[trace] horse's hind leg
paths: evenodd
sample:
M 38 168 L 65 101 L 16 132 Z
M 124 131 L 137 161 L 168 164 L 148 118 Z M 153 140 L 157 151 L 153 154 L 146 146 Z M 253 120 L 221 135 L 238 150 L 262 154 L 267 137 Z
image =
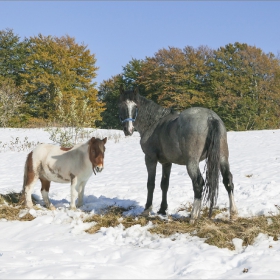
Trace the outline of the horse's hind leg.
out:
M 162 196 L 162 200 L 160 209 L 157 214 L 161 214 L 166 215 L 166 211 L 168 206 L 167 201 L 167 193 L 169 185 L 170 171 L 171 171 L 172 163 L 164 163 L 166 164 L 162 164 L 162 177 L 161 182 Z
M 230 219 L 236 219 L 238 214 L 237 208 L 235 204 L 233 192 L 234 192 L 234 186 L 232 178 L 232 175 L 230 171 L 228 160 L 225 158 L 221 158 L 220 168 L 223 179 L 223 183 L 227 191 L 229 196 L 230 212 Z
M 187 164 L 187 170 L 192 182 L 194 194 L 194 201 L 192 209 L 190 223 L 194 223 L 196 219 L 198 219 L 200 215 L 202 197 L 202 193 L 204 184 L 204 182 L 203 178 L 199 169 L 199 163 L 195 161 L 189 161 Z
M 41 192 L 43 199 L 45 203 L 45 206 L 51 210 L 55 210 L 55 208 L 51 202 L 50 202 L 48 194 L 49 194 L 50 185 L 50 181 L 47 180 L 43 178 L 39 178 L 41 182 Z

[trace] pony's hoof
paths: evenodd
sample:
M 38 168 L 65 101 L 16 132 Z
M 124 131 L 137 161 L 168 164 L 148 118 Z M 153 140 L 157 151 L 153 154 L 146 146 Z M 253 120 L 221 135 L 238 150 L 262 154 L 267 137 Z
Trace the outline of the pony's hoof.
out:
M 76 206 L 70 206 L 70 208 L 68 209 L 73 210 L 77 210 Z
M 29 209 L 33 209 L 33 203 L 26 203 L 26 205 L 25 206 Z
M 196 219 L 190 219 L 189 224 L 194 225 L 196 223 Z
M 51 204 L 48 208 L 50 209 L 48 210 L 56 210 L 55 206 Z
M 230 213 L 230 220 L 232 221 L 236 221 L 238 218 L 238 213 L 236 212 L 232 212 L 234 213 Z

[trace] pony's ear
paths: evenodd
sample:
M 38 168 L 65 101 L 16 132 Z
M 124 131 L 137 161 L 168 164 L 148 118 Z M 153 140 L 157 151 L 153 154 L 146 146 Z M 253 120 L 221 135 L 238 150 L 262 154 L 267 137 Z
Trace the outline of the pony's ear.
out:
M 92 142 L 94 142 L 96 138 L 94 137 L 93 137 L 89 140 Z
M 104 143 L 105 145 L 107 141 L 107 137 L 106 137 L 102 140 Z

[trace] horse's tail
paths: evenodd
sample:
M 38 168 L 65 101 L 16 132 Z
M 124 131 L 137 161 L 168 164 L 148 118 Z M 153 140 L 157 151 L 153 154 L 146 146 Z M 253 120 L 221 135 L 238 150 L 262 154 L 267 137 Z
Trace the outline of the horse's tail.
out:
M 220 144 L 221 130 L 219 120 L 213 118 L 209 118 L 207 123 L 208 127 L 208 134 L 206 139 L 206 143 L 205 147 L 206 151 L 206 177 L 205 184 L 203 192 L 203 196 L 205 203 L 210 201 L 209 214 L 209 218 L 211 218 L 212 214 L 213 207 L 216 203 L 218 197 L 219 185 L 219 180 L 220 158 Z

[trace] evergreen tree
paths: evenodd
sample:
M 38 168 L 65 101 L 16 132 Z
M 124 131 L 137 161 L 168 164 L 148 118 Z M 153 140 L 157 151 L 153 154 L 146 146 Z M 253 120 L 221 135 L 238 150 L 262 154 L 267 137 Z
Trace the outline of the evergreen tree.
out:
M 15 86 L 19 86 L 21 82 L 20 78 L 20 74 L 23 69 L 25 58 L 27 55 L 27 45 L 26 41 L 20 42 L 19 36 L 15 35 L 12 29 L 8 29 L 4 30 L 0 30 L 0 80 L 5 80 L 9 79 L 15 82 Z

